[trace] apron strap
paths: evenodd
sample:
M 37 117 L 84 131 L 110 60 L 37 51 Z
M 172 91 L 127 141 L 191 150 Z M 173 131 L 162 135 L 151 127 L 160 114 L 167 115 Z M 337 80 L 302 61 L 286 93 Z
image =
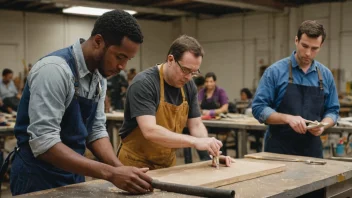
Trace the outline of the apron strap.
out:
M 0 186 L 4 178 L 5 174 L 7 171 L 12 155 L 19 151 L 20 148 L 19 147 L 15 147 L 15 149 L 9 153 L 7 157 L 4 162 L 5 163 L 1 166 L 0 175 Z
M 163 71 L 163 65 L 165 64 L 162 64 L 160 68 L 159 74 L 160 80 L 160 101 L 165 101 L 164 94 L 164 86 Z
M 291 83 L 293 83 L 292 68 L 292 63 L 290 59 L 289 60 L 289 65 L 288 63 L 289 71 L 289 83 L 293 84 Z
M 321 90 L 323 90 L 323 82 L 322 75 L 320 70 L 316 65 L 317 73 L 318 71 L 319 85 Z
M 165 101 L 164 92 L 164 86 L 163 71 L 163 65 L 165 64 L 162 64 L 160 68 L 159 74 L 160 80 L 160 101 Z M 183 102 L 187 100 L 186 99 L 183 87 L 181 87 L 181 91 Z
M 183 100 L 183 102 L 186 101 L 185 95 L 183 87 L 181 87 L 181 92 Z
M 78 72 L 77 63 L 78 65 L 75 55 L 74 50 L 70 48 L 69 47 L 70 51 L 71 52 L 75 62 L 75 66 L 73 71 L 75 79 L 74 86 L 75 92 L 74 97 L 76 97 L 76 99 L 79 95 L 79 79 L 80 77 Z
M 319 68 L 317 67 L 316 67 L 318 74 L 319 82 L 319 86 L 322 91 L 323 89 L 323 81 L 321 72 Z M 292 68 L 292 63 L 290 59 L 289 60 L 289 66 L 288 64 L 289 68 L 289 83 L 293 83 Z

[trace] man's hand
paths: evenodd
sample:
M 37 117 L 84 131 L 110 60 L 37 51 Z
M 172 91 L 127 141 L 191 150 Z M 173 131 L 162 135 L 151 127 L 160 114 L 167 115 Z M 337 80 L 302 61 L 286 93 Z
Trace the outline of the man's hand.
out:
M 117 187 L 121 189 L 129 192 L 135 194 L 142 194 L 153 191 L 153 189 L 151 185 L 152 178 L 145 174 L 149 169 L 147 168 L 139 168 L 127 166 L 121 166 L 115 168 L 113 173 L 109 176 L 108 180 L 112 183 Z
M 300 134 L 305 134 L 307 130 L 306 127 L 306 123 L 304 119 L 300 116 L 284 115 L 286 116 L 285 121 L 286 123 L 290 125 L 291 128 L 295 131 Z
M 219 162 L 222 164 L 224 164 L 228 167 L 232 166 L 231 165 L 231 163 L 235 163 L 235 161 L 229 156 L 220 155 L 219 158 Z M 215 161 L 213 159 L 212 164 L 212 166 L 216 167 Z
M 3 106 L 3 102 L 4 101 L 0 100 L 0 106 Z
M 194 147 L 198 150 L 204 150 L 208 151 L 210 155 L 215 156 L 219 156 L 220 152 L 220 148 L 223 146 L 221 141 L 220 141 L 213 137 L 211 138 L 205 137 L 207 138 L 197 138 L 194 144 Z
M 21 99 L 22 95 L 23 94 L 19 93 L 15 96 L 19 99 Z
M 319 136 L 324 132 L 325 128 L 323 127 L 318 127 L 310 129 L 308 131 L 315 136 Z

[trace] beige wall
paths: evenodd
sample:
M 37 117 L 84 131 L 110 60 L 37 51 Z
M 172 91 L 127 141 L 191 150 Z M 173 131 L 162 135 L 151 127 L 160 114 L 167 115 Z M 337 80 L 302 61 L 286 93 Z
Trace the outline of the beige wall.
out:
M 25 60 L 26 64 L 30 63 L 34 63 L 43 56 L 51 52 L 73 44 L 77 39 L 82 38 L 86 39 L 89 37 L 95 21 L 95 18 L 90 18 L 62 15 L 35 13 L 28 13 L 13 11 L 0 10 L 0 44 L 0 70 L 7 68 L 11 68 L 17 77 L 19 72 L 23 72 L 23 65 L 22 60 Z M 168 48 L 174 37 L 172 34 L 172 23 L 153 21 L 138 20 L 141 26 L 145 37 L 144 42 L 141 47 L 140 51 L 128 64 L 127 68 L 135 68 L 139 71 L 149 67 L 164 60 Z
M 235 98 L 239 98 L 239 92 L 242 87 L 255 88 L 258 82 L 259 60 L 264 60 L 264 64 L 271 64 L 280 59 L 289 56 L 295 48 L 294 40 L 299 24 L 304 20 L 310 19 L 319 21 L 325 26 L 327 33 L 327 38 L 319 54 L 316 59 L 325 65 L 330 68 L 339 68 L 343 70 L 342 77 L 340 84 L 340 91 L 345 91 L 345 81 L 352 79 L 351 53 L 352 45 L 352 2 L 345 2 L 343 3 L 326 3 L 310 5 L 297 8 L 287 9 L 285 13 L 276 14 L 258 13 L 213 19 L 201 20 L 197 20 L 197 37 L 204 46 L 206 53 L 202 67 L 202 72 L 214 71 L 219 76 L 218 84 L 226 90 L 231 100 Z
M 181 34 L 187 34 L 196 37 L 205 48 L 205 56 L 201 69 L 202 73 L 213 71 L 218 75 L 218 84 L 226 90 L 231 100 L 239 97 L 239 90 L 244 87 L 254 89 L 259 81 L 258 75 L 259 61 L 263 60 L 265 64 L 270 64 L 289 55 L 295 49 L 294 40 L 298 26 L 304 19 L 314 19 L 323 23 L 327 31 L 327 38 L 317 60 L 329 67 L 343 69 L 341 85 L 341 91 L 345 90 L 345 81 L 352 78 L 352 66 L 350 65 L 352 57 L 350 53 L 352 46 L 352 1 L 341 3 L 323 3 L 288 9 L 283 13 L 278 14 L 264 13 L 252 13 L 244 15 L 227 16 L 219 18 L 202 20 L 188 17 L 181 18 L 171 22 L 166 22 L 139 20 L 145 39 L 138 54 L 128 63 L 128 68 L 134 67 L 139 71 L 164 61 L 168 49 L 172 41 Z M 18 12 L 0 10 L 0 64 L 0 69 L 10 67 L 17 73 L 22 71 L 22 60 L 33 63 L 39 58 L 52 51 L 69 45 L 76 41 L 79 37 L 88 38 L 95 20 L 91 18 L 73 16 Z

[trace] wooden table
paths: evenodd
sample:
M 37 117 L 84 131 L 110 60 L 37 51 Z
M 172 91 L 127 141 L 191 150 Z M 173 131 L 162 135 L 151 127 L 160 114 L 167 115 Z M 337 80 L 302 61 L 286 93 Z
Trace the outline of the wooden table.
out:
M 110 137 L 110 140 L 114 150 L 116 154 L 120 143 L 120 138 L 118 130 L 122 125 L 124 118 L 124 116 L 123 112 L 115 112 L 113 113 L 106 113 L 107 123 L 107 130 Z
M 327 164 L 322 166 L 320 165 L 310 165 L 299 162 L 278 162 L 281 164 L 286 164 L 286 170 L 282 172 L 224 186 L 219 188 L 226 189 L 231 189 L 235 190 L 237 198 L 246 197 L 244 198 L 277 197 L 296 197 L 322 188 L 326 188 L 327 198 L 338 193 L 345 192 L 345 195 L 340 197 L 346 197 L 352 193 L 352 163 L 332 160 L 326 160 Z M 136 197 L 138 196 L 129 196 L 117 189 L 109 182 L 101 180 L 94 180 L 92 181 L 79 184 L 23 195 L 25 196 L 48 197 L 56 198 L 61 197 L 80 197 L 84 198 L 95 197 L 109 197 L 114 198 L 121 197 Z M 166 197 L 170 198 L 189 197 L 189 196 L 179 194 L 164 192 L 155 192 L 151 194 L 138 197 Z M 258 153 L 254 155 L 264 155 L 276 156 L 279 154 L 265 153 Z M 262 163 L 279 163 L 271 161 L 261 160 Z M 237 159 L 243 161 L 256 161 L 251 159 Z M 297 158 L 294 156 L 287 156 L 287 157 Z
M 15 123 L 11 123 L 11 125 L 9 126 L 0 126 L 0 137 L 9 136 L 15 135 L 14 134 L 14 127 Z
M 228 128 L 237 131 L 238 133 L 237 143 L 238 147 L 238 158 L 240 158 L 247 154 L 247 131 L 249 130 L 254 131 L 263 132 L 267 129 L 267 125 L 261 124 L 254 118 L 250 117 L 240 114 L 230 114 L 233 118 L 225 118 L 218 120 L 203 120 L 204 125 L 208 127 Z M 118 128 L 122 124 L 123 120 L 123 114 L 124 113 L 120 112 L 115 113 L 106 113 L 107 119 L 107 126 L 113 145 L 115 152 L 117 151 L 119 142 Z M 346 127 L 336 126 L 326 130 L 325 133 L 340 133 L 345 132 L 352 133 L 352 127 Z

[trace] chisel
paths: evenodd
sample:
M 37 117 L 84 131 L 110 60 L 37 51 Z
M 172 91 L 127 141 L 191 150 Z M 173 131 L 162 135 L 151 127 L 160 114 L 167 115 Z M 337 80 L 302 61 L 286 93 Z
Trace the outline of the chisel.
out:
M 324 165 L 328 162 L 324 161 L 308 160 L 299 159 L 295 158 L 296 159 L 288 158 L 277 157 L 267 156 L 257 156 L 249 155 L 245 155 L 245 158 L 257 159 L 264 160 L 280 161 L 295 162 L 303 162 L 307 164 L 308 164 Z

